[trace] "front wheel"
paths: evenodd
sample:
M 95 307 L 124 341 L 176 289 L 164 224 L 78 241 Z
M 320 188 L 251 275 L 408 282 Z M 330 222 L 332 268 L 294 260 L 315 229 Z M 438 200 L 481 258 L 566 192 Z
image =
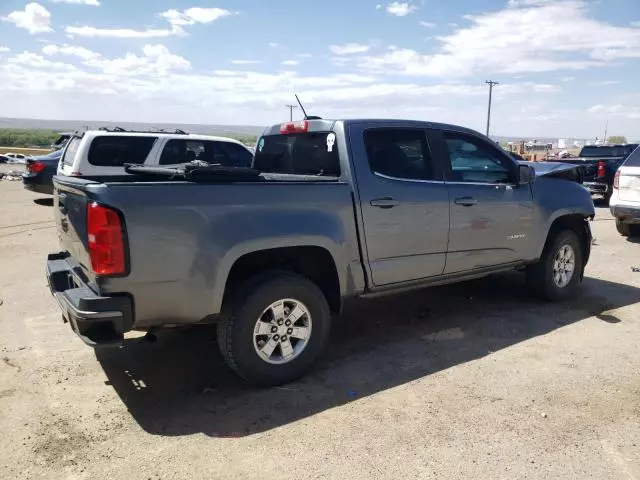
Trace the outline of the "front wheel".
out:
M 629 237 L 631 232 L 630 224 L 624 222 L 617 218 L 615 220 L 616 228 L 619 234 L 626 237 Z
M 539 261 L 535 264 L 530 266 L 527 271 L 528 283 L 542 296 L 548 300 L 555 301 L 567 299 L 575 294 L 581 282 L 583 267 L 583 259 L 580 238 L 572 231 L 566 230 L 560 232 L 547 244 Z
M 293 274 L 274 272 L 249 281 L 228 304 L 223 307 L 222 317 L 218 325 L 218 342 L 221 352 L 232 369 L 249 382 L 261 386 L 271 386 L 284 384 L 298 378 L 309 370 L 324 348 L 330 331 L 331 313 L 323 292 L 307 278 Z

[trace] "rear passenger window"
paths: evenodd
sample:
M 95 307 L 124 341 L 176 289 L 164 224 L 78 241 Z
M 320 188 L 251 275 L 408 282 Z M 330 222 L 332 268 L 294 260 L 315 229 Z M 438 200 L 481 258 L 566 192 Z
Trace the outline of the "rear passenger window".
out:
M 88 160 L 91 165 L 98 166 L 120 167 L 126 164 L 143 164 L 147 157 L 157 137 L 123 136 L 99 136 L 94 139 L 89 149 Z
M 635 149 L 626 160 L 623 165 L 625 166 L 629 166 L 640 167 L 640 146 L 636 148 Z
M 72 137 L 64 152 L 63 161 L 64 165 L 73 165 L 73 161 L 82 138 L 76 137 Z
M 365 130 L 364 139 L 370 168 L 375 173 L 398 179 L 407 179 L 430 180 L 435 179 L 433 164 L 429 151 L 425 131 L 417 129 L 385 128 Z
M 246 167 L 250 166 L 252 160 L 252 156 L 250 152 L 239 145 L 228 142 L 221 142 L 198 140 L 173 139 L 168 141 L 163 149 L 160 159 L 160 165 L 170 165 L 188 163 L 196 160 L 214 164 L 232 167 Z
M 459 182 L 484 183 L 508 183 L 510 179 L 510 173 L 505 156 L 498 153 L 497 149 L 483 140 L 466 134 L 454 132 L 444 132 L 444 137 L 447 146 L 451 168 L 451 180 Z

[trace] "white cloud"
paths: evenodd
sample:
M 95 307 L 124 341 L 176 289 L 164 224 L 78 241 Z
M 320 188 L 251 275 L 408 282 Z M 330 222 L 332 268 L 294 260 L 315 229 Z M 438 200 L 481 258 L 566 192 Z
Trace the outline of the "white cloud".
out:
M 633 21 L 635 22 L 631 22 L 631 26 L 636 27 L 640 27 L 640 21 Z
M 467 17 L 473 25 L 459 29 L 450 35 L 437 37 L 441 47 L 436 53 L 427 55 L 405 48 L 390 48 L 385 54 L 360 58 L 360 68 L 371 71 L 407 75 L 444 77 L 453 76 L 466 76 L 483 72 L 512 74 L 524 72 L 541 72 L 561 70 L 575 70 L 604 65 L 615 60 L 625 58 L 640 58 L 640 29 L 615 26 L 588 17 L 584 0 L 559 0 L 553 1 L 525 0 L 511 3 L 511 6 L 500 11 Z
M 79 4 L 93 6 L 99 6 L 100 4 L 100 0 L 49 0 L 55 3 L 77 4 Z
M 277 48 L 281 46 L 279 43 L 275 42 L 271 42 L 267 45 L 271 48 Z
M 11 49 L 7 47 L 3 46 L 0 46 L 0 53 L 3 53 L 11 51 Z
M 295 55 L 298 57 L 301 58 L 312 58 L 313 56 L 312 54 L 306 53 L 300 53 Z
M 101 56 L 100 54 L 79 46 L 74 46 L 65 44 L 61 45 L 50 44 L 43 47 L 42 49 L 42 53 L 48 56 L 60 55 L 65 56 L 74 56 L 79 58 L 85 60 L 93 59 Z
M 418 8 L 417 6 L 407 2 L 393 2 L 384 7 L 389 14 L 397 16 L 406 16 L 416 11 Z
M 640 119 L 640 105 L 626 105 L 616 104 L 610 105 L 598 104 L 588 109 L 589 113 L 597 114 L 600 116 L 607 115 L 623 117 L 629 119 Z
M 605 80 L 603 81 L 592 82 L 588 84 L 591 86 L 600 86 L 617 85 L 621 83 L 621 81 L 617 80 Z
M 562 76 L 564 77 L 559 77 L 559 80 L 563 82 L 570 82 L 576 80 L 576 77 L 572 76 Z
M 77 69 L 72 65 L 59 62 L 54 62 L 46 59 L 42 56 L 34 53 L 25 51 L 7 60 L 9 64 L 19 65 L 27 67 L 72 71 Z
M 166 76 L 169 72 L 190 70 L 191 66 L 190 62 L 182 57 L 177 55 L 171 54 L 167 47 L 161 44 L 147 44 L 142 48 L 143 55 L 141 56 L 131 52 L 126 53 L 124 57 L 110 59 L 99 56 L 86 59 L 83 63 L 87 66 L 97 69 L 105 74 L 124 76 Z
M 177 35 L 188 35 L 183 27 L 198 24 L 208 24 L 226 16 L 233 15 L 233 12 L 218 8 L 209 8 L 193 7 L 182 11 L 171 9 L 156 15 L 169 22 L 171 28 L 149 28 L 141 30 L 126 28 L 100 28 L 89 26 L 66 26 L 65 31 L 69 37 L 79 36 L 83 37 L 106 38 L 159 38 Z
M 300 62 L 296 60 L 286 60 L 281 62 L 282 65 L 292 66 L 296 66 L 300 64 Z
M 354 43 L 347 43 L 342 45 L 331 45 L 329 48 L 331 52 L 337 55 L 347 55 L 360 53 L 364 53 L 370 50 L 370 45 Z
M 419 24 L 425 27 L 430 28 L 435 28 L 436 26 L 436 24 L 432 22 L 422 21 L 420 21 Z
M 219 8 L 210 8 L 192 7 L 181 12 L 175 9 L 168 10 L 159 14 L 159 16 L 165 19 L 175 26 L 193 25 L 197 23 L 207 24 L 219 19 L 234 14 L 231 11 Z
M 263 62 L 259 60 L 245 60 L 237 59 L 231 61 L 232 64 L 241 65 L 245 65 L 260 64 Z
M 151 29 L 139 30 L 123 28 L 97 28 L 89 26 L 83 26 L 79 27 L 71 26 L 67 26 L 64 31 L 71 37 L 75 36 L 99 38 L 151 38 L 166 37 L 174 35 L 184 35 L 186 34 L 182 28 L 178 26 L 174 26 L 170 29 Z
M 37 3 L 33 2 L 26 5 L 23 11 L 20 10 L 11 12 L 7 17 L 3 17 L 2 20 L 14 23 L 16 27 L 28 30 L 30 34 L 44 33 L 52 31 L 51 24 L 51 13 L 44 7 Z

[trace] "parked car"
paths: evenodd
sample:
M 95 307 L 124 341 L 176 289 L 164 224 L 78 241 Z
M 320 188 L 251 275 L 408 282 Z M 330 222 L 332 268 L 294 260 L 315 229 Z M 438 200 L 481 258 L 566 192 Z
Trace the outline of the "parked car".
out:
M 62 150 L 58 150 L 45 155 L 32 157 L 27 160 L 26 167 L 26 173 L 22 176 L 24 188 L 37 193 L 53 195 L 53 177 L 56 173 L 57 167 L 62 154 Z
M 10 152 L 8 153 L 3 154 L 3 155 L 8 158 L 7 163 L 25 163 L 27 158 L 29 158 L 25 155 L 20 153 L 14 153 Z
M 339 314 L 345 301 L 483 277 L 493 273 L 524 268 L 532 290 L 550 300 L 562 300 L 578 292 L 590 253 L 591 235 L 588 221 L 595 213 L 590 193 L 564 173 L 577 168 L 570 165 L 520 164 L 485 136 L 460 126 L 411 121 L 355 120 L 337 121 L 314 119 L 269 127 L 259 140 L 252 169 L 189 165 L 180 168 L 128 167 L 129 177 L 107 178 L 55 177 L 54 211 L 63 251 L 49 255 L 46 268 L 49 285 L 70 327 L 91 346 L 119 345 L 126 331 L 218 321 L 218 344 L 229 365 L 249 382 L 268 386 L 289 381 L 308 371 L 328 341 L 332 316 Z
M 578 157 L 554 160 L 558 162 L 576 164 L 582 166 L 584 182 L 585 186 L 592 195 L 600 196 L 608 201 L 614 191 L 613 186 L 615 173 L 628 157 L 638 146 L 637 144 L 626 144 L 622 145 L 594 145 L 584 146 L 580 152 Z
M 3 154 L 0 154 L 0 164 L 5 163 L 12 163 L 12 158 L 7 156 Z
M 616 227 L 619 233 L 624 236 L 640 236 L 640 147 L 637 147 L 617 171 L 615 175 L 613 186 L 613 193 L 610 200 L 610 210 L 616 221 Z
M 112 130 L 95 130 L 74 134 L 66 145 L 58 169 L 58 174 L 78 176 L 123 175 L 125 164 L 142 164 L 152 166 L 172 166 L 197 160 L 219 165 L 246 167 L 250 166 L 253 155 L 243 144 L 231 138 L 190 134 L 180 131 L 176 133 L 158 132 L 137 132 L 116 129 Z

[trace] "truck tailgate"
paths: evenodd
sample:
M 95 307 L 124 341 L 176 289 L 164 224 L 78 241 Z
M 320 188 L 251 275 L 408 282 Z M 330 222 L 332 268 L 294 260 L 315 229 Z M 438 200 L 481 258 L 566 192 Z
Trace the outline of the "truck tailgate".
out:
M 91 265 L 87 243 L 87 205 L 91 202 L 82 186 L 84 181 L 74 178 L 68 178 L 56 176 L 54 180 L 54 215 L 59 241 L 64 250 L 68 251 L 73 260 L 80 266 L 87 277 L 91 275 Z

